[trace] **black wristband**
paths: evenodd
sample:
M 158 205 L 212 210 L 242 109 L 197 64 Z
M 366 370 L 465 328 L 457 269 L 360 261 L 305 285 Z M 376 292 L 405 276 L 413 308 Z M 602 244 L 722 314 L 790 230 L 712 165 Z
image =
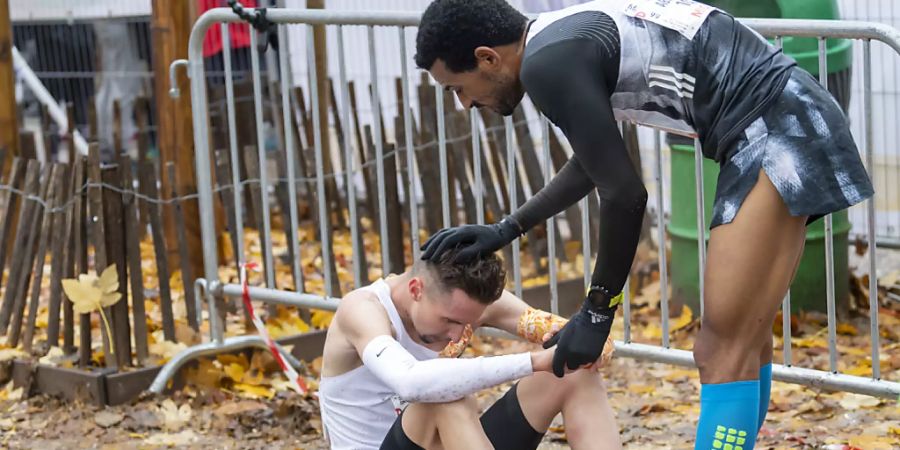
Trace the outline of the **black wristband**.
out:
M 513 241 L 524 233 L 524 231 L 519 223 L 515 219 L 510 216 L 505 216 L 497 225 L 501 236 L 509 242 Z

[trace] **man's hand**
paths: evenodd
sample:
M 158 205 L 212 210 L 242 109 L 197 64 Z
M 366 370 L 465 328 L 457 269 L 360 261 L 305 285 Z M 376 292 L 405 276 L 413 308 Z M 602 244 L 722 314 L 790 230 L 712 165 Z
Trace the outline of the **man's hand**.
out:
M 534 372 L 553 372 L 553 363 L 555 348 L 548 348 L 548 349 L 531 352 L 532 367 Z M 574 370 L 565 370 L 565 374 L 571 373 Z
M 508 244 L 521 235 L 522 230 L 516 222 L 507 217 L 498 223 L 487 225 L 466 225 L 443 229 L 430 237 L 421 248 L 423 252 L 421 259 L 435 262 L 439 261 L 445 251 L 459 247 L 463 249 L 456 255 L 456 261 L 462 263 L 468 262 L 476 258 L 480 255 L 492 253 Z
M 609 336 L 612 323 L 617 307 L 601 308 L 595 307 L 587 300 L 581 310 L 573 316 L 570 320 L 561 330 L 546 341 L 543 345 L 545 349 L 556 346 L 553 361 L 553 372 L 558 377 L 562 377 L 565 373 L 565 369 L 575 370 L 580 367 L 590 365 L 597 361 L 603 352 L 604 346 Z
M 592 363 L 581 366 L 581 369 L 593 370 L 594 369 L 598 370 L 610 362 L 615 351 L 615 345 L 613 340 L 608 337 L 605 343 L 600 357 Z M 556 324 L 553 324 L 552 329 L 543 335 L 542 342 L 546 342 L 558 333 L 560 329 L 558 328 Z

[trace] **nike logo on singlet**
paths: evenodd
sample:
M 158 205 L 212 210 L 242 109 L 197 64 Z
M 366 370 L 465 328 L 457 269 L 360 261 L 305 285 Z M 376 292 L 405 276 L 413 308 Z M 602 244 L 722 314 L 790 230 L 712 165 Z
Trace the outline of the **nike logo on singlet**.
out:
M 376 357 L 380 357 L 381 354 L 385 351 L 387 347 L 385 347 L 381 349 L 376 355 Z

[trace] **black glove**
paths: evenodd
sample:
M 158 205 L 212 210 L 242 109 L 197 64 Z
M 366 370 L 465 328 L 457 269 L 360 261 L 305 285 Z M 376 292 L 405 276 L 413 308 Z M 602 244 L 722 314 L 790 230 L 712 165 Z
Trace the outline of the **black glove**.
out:
M 550 339 L 543 344 L 544 349 L 557 345 L 553 359 L 553 372 L 558 377 L 563 377 L 565 373 L 565 366 L 574 371 L 583 365 L 595 362 L 601 355 L 609 334 L 621 296 L 603 302 L 599 305 L 589 298 L 585 301 L 580 311 L 571 317 L 568 323 Z
M 484 254 L 492 253 L 508 244 L 521 235 L 522 231 L 520 226 L 512 219 L 508 217 L 498 223 L 487 225 L 466 225 L 443 229 L 430 237 L 421 248 L 422 252 L 421 259 L 437 262 L 446 251 L 456 248 L 461 248 L 455 260 L 461 263 L 466 263 Z

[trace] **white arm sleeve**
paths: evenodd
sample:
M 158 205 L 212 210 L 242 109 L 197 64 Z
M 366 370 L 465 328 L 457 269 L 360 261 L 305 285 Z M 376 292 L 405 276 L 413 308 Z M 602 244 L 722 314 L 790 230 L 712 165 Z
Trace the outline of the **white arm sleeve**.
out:
M 423 361 L 417 360 L 393 338 L 387 335 L 380 335 L 370 341 L 363 351 L 362 359 L 365 366 L 390 387 L 403 401 L 437 403 L 454 401 L 483 389 L 533 374 L 530 353 L 525 353 L 497 356 L 459 359 L 439 358 Z

